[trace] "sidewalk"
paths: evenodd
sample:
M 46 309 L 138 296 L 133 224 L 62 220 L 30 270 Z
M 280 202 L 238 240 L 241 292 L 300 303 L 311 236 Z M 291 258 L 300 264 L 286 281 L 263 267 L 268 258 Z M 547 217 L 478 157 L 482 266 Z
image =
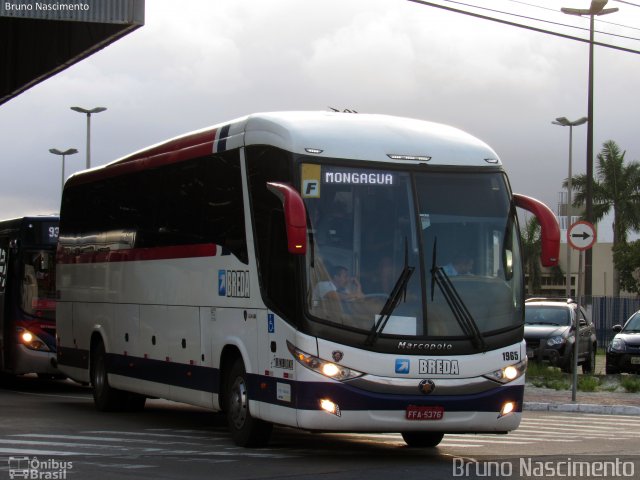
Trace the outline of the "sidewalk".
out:
M 573 412 L 619 415 L 640 415 L 640 393 L 612 392 L 577 392 L 575 403 L 571 401 L 572 394 L 571 390 L 556 390 L 536 387 L 527 384 L 525 388 L 523 410 L 534 411 Z

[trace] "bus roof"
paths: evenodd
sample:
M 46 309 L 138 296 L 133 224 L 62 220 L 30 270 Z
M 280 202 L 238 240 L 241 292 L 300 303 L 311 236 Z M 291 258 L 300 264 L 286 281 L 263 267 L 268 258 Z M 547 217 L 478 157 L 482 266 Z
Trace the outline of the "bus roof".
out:
M 0 229 L 9 228 L 18 228 L 25 223 L 30 222 L 52 222 L 59 221 L 59 216 L 53 214 L 51 215 L 37 215 L 21 217 L 12 218 L 0 220 Z
M 298 154 L 314 155 L 318 157 L 415 164 L 470 166 L 500 165 L 500 158 L 487 144 L 469 134 L 451 126 L 419 120 L 385 115 L 332 112 L 273 112 L 253 114 L 183 135 L 136 152 L 106 165 L 71 176 L 70 183 L 83 183 L 97 177 L 117 175 L 121 172 L 142 170 L 162 164 L 177 162 L 242 146 L 257 145 L 270 145 Z

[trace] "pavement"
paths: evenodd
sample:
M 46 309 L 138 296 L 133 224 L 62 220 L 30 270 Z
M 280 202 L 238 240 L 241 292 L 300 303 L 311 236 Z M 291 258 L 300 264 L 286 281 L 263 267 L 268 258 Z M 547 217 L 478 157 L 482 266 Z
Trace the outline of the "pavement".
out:
M 640 393 L 632 393 L 620 391 L 608 392 L 604 391 L 596 392 L 585 392 L 577 391 L 576 396 L 576 402 L 572 401 L 572 390 L 556 390 L 537 387 L 527 384 L 525 388 L 523 410 L 528 411 L 574 412 L 598 414 L 623 415 L 640 415 Z

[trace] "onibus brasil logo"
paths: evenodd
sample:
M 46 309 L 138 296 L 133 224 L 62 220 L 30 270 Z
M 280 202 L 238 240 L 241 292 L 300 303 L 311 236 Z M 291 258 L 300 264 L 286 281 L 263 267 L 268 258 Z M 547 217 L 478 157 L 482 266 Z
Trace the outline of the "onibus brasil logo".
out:
M 73 462 L 69 461 L 63 461 L 52 459 L 40 460 L 36 457 L 31 458 L 26 456 L 22 457 L 15 457 L 11 456 L 8 460 L 9 468 L 9 475 L 10 479 L 56 480 L 65 480 L 67 477 L 67 472 L 73 468 Z

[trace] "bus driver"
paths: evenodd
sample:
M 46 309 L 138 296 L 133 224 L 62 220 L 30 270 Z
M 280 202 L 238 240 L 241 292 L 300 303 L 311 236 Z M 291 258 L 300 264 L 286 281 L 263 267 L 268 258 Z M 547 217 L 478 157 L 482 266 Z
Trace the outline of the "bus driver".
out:
M 364 298 L 361 286 L 357 278 L 349 276 L 348 268 L 341 266 L 335 266 L 330 269 L 331 280 L 326 281 L 322 281 L 317 284 L 314 290 L 314 299 L 316 300 L 333 298 L 342 301 L 352 301 Z

